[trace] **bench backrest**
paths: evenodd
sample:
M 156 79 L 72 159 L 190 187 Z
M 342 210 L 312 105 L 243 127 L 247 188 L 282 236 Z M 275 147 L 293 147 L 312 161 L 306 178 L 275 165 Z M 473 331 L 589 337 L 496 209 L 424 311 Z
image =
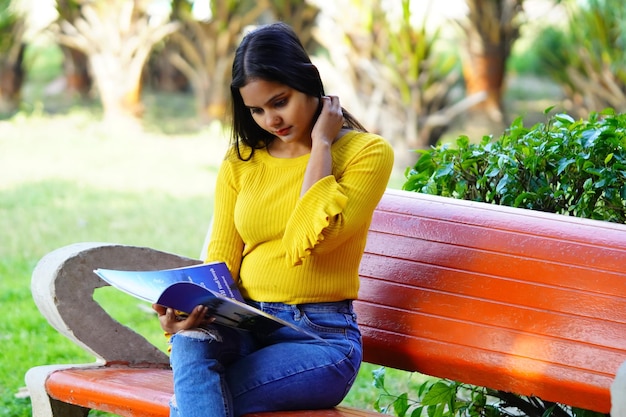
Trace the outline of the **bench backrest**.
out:
M 362 285 L 356 307 L 364 337 L 365 361 L 513 392 L 602 412 L 610 410 L 609 388 L 619 366 L 626 358 L 626 226 L 611 223 L 406 192 L 388 190 L 375 212 L 360 272 Z

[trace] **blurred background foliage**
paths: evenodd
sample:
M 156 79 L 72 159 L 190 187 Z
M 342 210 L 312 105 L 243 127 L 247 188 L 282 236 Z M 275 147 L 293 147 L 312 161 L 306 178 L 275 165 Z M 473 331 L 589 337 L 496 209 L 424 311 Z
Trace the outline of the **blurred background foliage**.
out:
M 122 126 L 140 126 L 147 113 L 145 91 L 172 92 L 186 95 L 193 103 L 196 126 L 224 120 L 228 103 L 228 87 L 232 55 L 242 35 L 255 25 L 281 20 L 293 25 L 319 67 L 329 90 L 341 96 L 343 103 L 371 130 L 391 140 L 404 167 L 415 161 L 407 160 L 408 149 L 423 149 L 436 144 L 451 127 L 467 119 L 484 134 L 499 134 L 515 117 L 504 94 L 516 80 L 519 91 L 531 92 L 537 79 L 555 86 L 551 107 L 582 117 L 609 106 L 622 112 L 626 87 L 624 64 L 626 33 L 625 7 L 620 0 L 457 0 L 442 7 L 442 2 L 410 0 L 218 0 L 0 0 L 0 113 L 4 119 L 37 106 L 55 113 L 73 105 L 88 105 L 100 112 L 103 120 Z M 42 83 L 24 92 L 26 83 L 37 80 L 36 68 L 55 60 Z
M 626 42 L 626 9 L 620 0 L 589 0 L 577 8 L 575 4 L 568 4 L 565 9 L 567 18 L 562 27 L 546 27 L 538 38 L 537 49 L 539 70 L 543 71 L 563 88 L 573 113 L 577 116 L 585 117 L 591 111 L 599 111 L 606 107 L 612 107 L 620 112 L 624 111 L 626 100 L 626 56 L 625 52 Z

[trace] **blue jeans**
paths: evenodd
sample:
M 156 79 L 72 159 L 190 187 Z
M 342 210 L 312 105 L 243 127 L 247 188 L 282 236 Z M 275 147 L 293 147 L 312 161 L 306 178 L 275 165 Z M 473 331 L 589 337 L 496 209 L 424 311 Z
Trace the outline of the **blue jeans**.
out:
M 217 325 L 183 331 L 172 336 L 170 357 L 174 378 L 174 394 L 170 406 L 172 417 L 231 417 L 253 412 L 329 408 L 341 402 L 354 382 L 362 359 L 361 339 L 351 301 L 290 305 L 279 303 L 250 303 L 256 307 L 322 337 L 324 342 L 285 327 L 264 336 Z

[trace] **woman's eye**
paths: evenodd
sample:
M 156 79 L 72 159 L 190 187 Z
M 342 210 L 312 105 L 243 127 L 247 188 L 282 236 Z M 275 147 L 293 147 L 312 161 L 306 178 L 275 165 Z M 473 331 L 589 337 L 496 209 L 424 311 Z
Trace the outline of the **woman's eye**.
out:
M 275 107 L 284 107 L 287 103 L 287 99 L 283 99 L 276 101 L 274 104 Z
M 258 108 L 250 108 L 250 111 L 252 115 L 257 115 L 262 113 L 262 110 Z

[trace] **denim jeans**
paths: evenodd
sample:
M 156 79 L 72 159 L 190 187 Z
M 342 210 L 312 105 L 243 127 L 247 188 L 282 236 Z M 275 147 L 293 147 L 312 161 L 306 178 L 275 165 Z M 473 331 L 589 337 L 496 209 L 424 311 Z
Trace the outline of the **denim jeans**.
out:
M 315 339 L 287 327 L 283 327 L 267 335 L 261 335 L 217 325 L 183 331 L 171 336 L 171 358 L 174 380 L 174 394 L 170 406 L 172 417 L 234 417 L 253 412 L 329 408 L 341 402 L 354 382 L 362 359 L 361 339 L 351 301 L 290 305 L 279 303 L 249 303 L 256 307 L 320 336 L 324 341 Z

